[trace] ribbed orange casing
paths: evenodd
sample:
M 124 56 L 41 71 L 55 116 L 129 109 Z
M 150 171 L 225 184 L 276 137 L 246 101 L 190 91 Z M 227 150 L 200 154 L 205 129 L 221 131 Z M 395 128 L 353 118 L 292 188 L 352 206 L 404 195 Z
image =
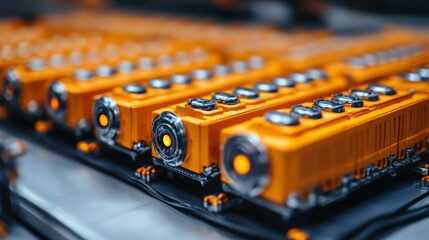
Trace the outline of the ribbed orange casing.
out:
M 122 88 L 118 88 L 109 94 L 115 101 L 119 110 L 121 120 L 119 130 L 119 135 L 115 143 L 130 150 L 134 144 L 142 141 L 150 145 L 151 136 L 152 111 L 173 104 L 184 101 L 190 98 L 207 94 L 213 91 L 227 89 L 233 86 L 247 83 L 260 81 L 278 75 L 280 71 L 276 68 L 269 65 L 265 68 L 252 70 L 242 73 L 231 73 L 225 76 L 215 76 L 209 80 L 194 80 L 189 85 L 173 84 L 171 88 L 166 90 L 158 89 L 152 89 L 147 86 L 147 93 L 141 96 L 136 95 L 123 92 Z
M 360 171 L 371 163 L 381 168 L 387 165 L 382 161 L 394 153 L 399 159 L 404 158 L 404 153 L 406 148 L 422 146 L 423 142 L 429 137 L 429 124 L 426 120 L 429 116 L 429 95 L 417 93 L 412 94 L 407 91 L 399 91 L 396 96 L 384 96 L 380 101 L 385 103 L 374 106 L 369 106 L 366 100 L 364 108 L 348 108 L 342 113 L 323 112 L 323 118 L 318 120 L 300 118 L 300 126 L 280 126 L 265 121 L 262 116 L 243 123 L 222 130 L 221 137 L 221 146 L 233 135 L 252 135 L 257 136 L 268 154 L 269 168 L 269 183 L 260 195 L 264 199 L 277 204 L 283 205 L 290 193 L 296 193 L 303 197 L 312 191 L 314 187 L 319 186 L 328 191 L 340 186 L 340 179 L 347 174 L 353 174 L 358 178 L 365 174 Z M 230 183 L 228 177 L 222 172 L 222 181 Z M 390 101 L 386 98 L 397 99 Z M 290 110 L 281 110 L 287 112 Z
M 64 85 L 68 97 L 66 103 L 67 106 L 66 111 L 66 116 L 64 122 L 58 123 L 72 129 L 76 128 L 79 121 L 84 120 L 90 123 L 91 121 L 92 105 L 87 103 L 91 103 L 94 96 L 109 92 L 114 88 L 125 84 L 141 82 L 156 78 L 161 78 L 176 73 L 187 73 L 194 69 L 203 68 L 209 68 L 221 62 L 219 55 L 208 53 L 206 59 L 188 63 L 184 65 L 180 64 L 175 64 L 169 67 L 164 68 L 160 67 L 156 67 L 153 69 L 139 69 L 129 73 L 118 73 L 108 77 L 100 77 L 96 76 L 89 80 L 81 81 L 74 78 L 66 78 L 59 81 Z
M 347 81 L 343 78 L 336 77 L 323 80 L 315 80 L 309 83 L 299 83 L 293 88 L 280 87 L 277 93 L 260 92 L 260 97 L 257 99 L 241 99 L 239 104 L 235 105 L 230 105 L 218 104 L 218 109 L 211 111 L 205 111 L 191 108 L 184 102 L 170 106 L 166 108 L 155 111 L 153 118 L 165 111 L 169 111 L 174 113 L 179 116 L 185 126 L 188 139 L 187 153 L 184 161 L 181 166 L 186 169 L 201 174 L 205 168 L 213 164 L 218 165 L 220 157 L 219 150 L 220 137 L 219 132 L 224 128 L 242 122 L 246 121 L 250 118 L 258 116 L 269 110 L 289 107 L 295 104 L 313 99 L 315 97 L 321 97 L 333 92 L 338 92 L 347 88 Z M 154 149 L 152 150 L 153 157 L 160 158 Z M 224 92 L 233 93 L 234 89 L 229 89 Z M 252 88 L 252 85 L 243 85 L 242 87 Z M 211 94 L 203 97 L 211 100 Z
M 324 68 L 330 71 L 337 72 L 346 76 L 355 84 L 360 84 L 377 78 L 384 77 L 404 71 L 412 67 L 415 67 L 428 62 L 429 58 L 429 52 L 427 41 L 426 43 L 420 42 L 420 44 L 413 42 L 413 46 L 418 44 L 421 48 L 421 51 L 418 52 L 409 56 L 389 60 L 385 62 L 379 62 L 372 66 L 356 67 L 353 66 L 344 59 L 341 61 L 330 64 Z M 409 46 L 412 44 L 403 44 L 393 47 L 395 48 Z M 394 48 L 386 49 L 384 50 L 389 50 Z

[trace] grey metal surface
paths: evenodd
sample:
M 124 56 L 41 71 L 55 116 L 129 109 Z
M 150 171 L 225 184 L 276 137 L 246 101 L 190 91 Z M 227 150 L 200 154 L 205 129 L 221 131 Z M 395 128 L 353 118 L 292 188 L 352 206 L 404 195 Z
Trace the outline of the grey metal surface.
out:
M 24 221 L 39 231 L 42 235 L 52 239 L 128 239 L 132 238 L 163 239 L 171 238 L 180 239 L 211 239 L 240 238 L 221 229 L 217 229 L 202 221 L 181 213 L 138 190 L 112 177 L 64 156 L 47 150 L 27 141 L 27 154 L 18 159 L 19 179 L 11 187 L 14 198 L 14 205 L 17 215 Z M 426 239 L 429 219 L 425 219 L 389 233 L 382 238 L 387 239 L 403 239 L 408 236 L 417 239 Z M 417 189 L 412 186 L 403 188 L 403 194 L 412 196 Z M 380 202 L 398 200 L 386 194 Z M 316 227 L 322 232 L 330 230 L 322 224 Z M 346 217 L 356 218 L 359 214 L 346 214 Z M 377 212 L 382 205 L 371 209 L 371 212 Z M 32 239 L 24 236 L 11 239 Z M 7 134 L 0 128 L 0 136 Z M 421 201 L 427 203 L 429 199 Z
M 120 181 L 73 160 L 46 150 L 27 141 L 27 154 L 18 160 L 19 179 L 10 187 L 14 195 L 14 206 L 19 217 L 50 239 L 142 239 L 165 239 L 169 238 L 182 239 L 214 239 L 237 238 L 229 233 L 224 232 L 196 219 L 181 213 L 138 190 Z
M 427 240 L 429 237 L 428 231 L 429 227 L 429 216 L 428 218 L 422 219 L 422 220 L 411 223 L 404 227 L 390 232 L 390 233 L 385 235 L 382 239 L 389 240 L 401 240 L 405 239 L 422 240 Z M 429 197 L 426 197 L 426 198 L 420 201 L 415 205 L 414 204 L 413 208 L 429 204 Z
M 422 240 L 427 240 L 428 238 L 429 218 L 425 219 L 411 224 L 406 227 L 392 233 L 384 238 L 386 240 L 401 240 L 405 239 Z
M 2 237 L 0 237 L 0 240 L 38 240 L 39 238 L 33 234 L 21 225 L 17 223 L 12 223 L 12 224 L 8 226 L 8 232 L 6 236 Z

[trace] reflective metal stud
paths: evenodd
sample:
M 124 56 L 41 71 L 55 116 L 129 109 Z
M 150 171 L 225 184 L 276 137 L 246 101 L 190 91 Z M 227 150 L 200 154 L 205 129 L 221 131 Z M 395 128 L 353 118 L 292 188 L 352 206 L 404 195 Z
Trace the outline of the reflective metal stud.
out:
M 425 80 L 420 74 L 413 72 L 403 72 L 405 73 L 401 73 L 400 76 L 401 77 L 405 80 L 407 81 L 414 82 L 420 82 Z
M 391 96 L 392 95 L 396 95 L 396 90 L 391 87 L 378 84 L 371 83 L 370 85 L 369 83 L 367 90 L 375 92 L 383 95 L 387 95 Z
M 27 67 L 32 70 L 40 70 L 44 68 L 45 66 L 45 64 L 43 60 L 38 58 L 34 58 L 36 59 L 32 59 L 27 63 Z
M 295 114 L 290 114 L 277 111 L 269 111 L 271 112 L 267 112 L 264 116 L 264 119 L 269 122 L 277 125 L 286 126 L 294 126 L 299 125 L 299 117 Z
M 294 82 L 299 83 L 308 83 L 313 81 L 313 79 L 308 76 L 308 75 L 300 73 L 295 73 L 290 76 L 290 80 L 291 78 Z
M 162 79 L 154 79 L 149 82 L 149 86 L 156 89 L 167 89 L 171 87 L 171 85 L 170 81 Z
M 254 88 L 260 92 L 266 92 L 273 93 L 278 92 L 278 88 L 277 85 L 273 84 L 265 83 L 256 83 L 254 86 Z
M 238 95 L 240 97 L 250 99 L 254 99 L 259 98 L 259 92 L 257 90 L 243 87 L 237 87 L 236 89 L 235 87 L 234 93 Z
M 351 90 L 351 95 L 355 97 L 359 97 L 365 100 L 370 101 L 377 101 L 379 100 L 379 96 L 378 93 L 366 90 L 354 89 Z
M 140 69 L 150 69 L 154 68 L 154 62 L 151 58 L 145 57 L 138 59 L 138 64 L 137 64 Z
M 123 87 L 123 90 L 126 92 L 134 94 L 142 94 L 146 93 L 146 89 L 145 86 L 135 83 L 137 84 L 128 84 Z
M 346 60 L 348 65 L 352 66 L 354 68 L 363 68 L 367 67 L 366 61 L 363 58 L 359 57 L 351 57 Z
M 212 96 L 212 100 L 218 103 L 229 105 L 235 105 L 239 103 L 239 97 L 236 95 L 228 93 L 222 92 L 217 92 L 219 93 L 214 93 Z
M 102 65 L 98 67 L 97 66 L 96 72 L 97 76 L 102 77 L 108 77 L 112 76 L 115 72 L 115 70 L 111 67 L 106 65 Z
M 181 74 L 176 74 L 171 76 L 171 80 L 173 83 L 180 84 L 190 84 L 192 82 L 192 78 L 190 76 Z
M 196 98 L 188 100 L 187 104 L 191 107 L 196 109 L 200 109 L 205 111 L 209 111 L 214 110 L 217 108 L 216 102 L 212 100 L 208 99 L 200 98 Z
M 316 108 L 312 107 L 309 107 L 301 105 L 296 105 L 292 107 L 291 112 L 305 118 L 315 119 L 319 119 L 322 118 L 322 114 L 320 110 Z
M 93 75 L 94 74 L 90 71 L 85 69 L 79 69 L 74 72 L 74 78 L 76 78 L 78 80 L 82 81 L 86 81 L 92 79 Z
M 423 80 L 425 80 L 429 79 L 429 68 L 427 67 L 421 67 L 417 69 L 417 72 Z
M 318 99 L 313 102 L 313 107 L 317 108 L 324 111 L 328 111 L 336 113 L 339 113 L 344 112 L 344 107 L 342 103 L 324 99 Z
M 62 56 L 58 54 L 51 56 L 50 61 L 49 59 L 49 64 L 54 67 L 59 67 L 63 65 L 64 64 L 64 60 L 63 56 Z
M 219 76 L 223 76 L 228 75 L 230 71 L 228 67 L 229 66 L 223 65 L 216 65 L 213 70 L 214 74 Z
M 311 79 L 322 80 L 326 80 L 328 77 L 327 73 L 323 70 L 319 69 L 310 69 L 305 73 L 307 73 L 307 77 L 308 75 Z
M 361 98 L 343 94 L 335 94 L 332 96 L 332 100 L 338 102 L 342 103 L 343 105 L 347 105 L 351 107 L 356 108 L 363 107 L 364 105 L 363 101 Z
M 118 71 L 121 73 L 129 73 L 133 71 L 134 69 L 134 65 L 129 61 L 121 61 L 118 65 Z
M 265 66 L 265 62 L 263 58 L 259 56 L 252 56 L 252 58 L 251 56 L 249 60 L 248 63 L 249 61 L 249 66 L 253 69 L 261 69 Z
M 295 87 L 295 82 L 292 80 L 288 78 L 282 77 L 277 77 L 272 80 L 272 83 L 280 87 Z
M 197 69 L 192 72 L 192 76 L 194 79 L 203 80 L 210 80 L 212 77 L 212 73 L 210 71 L 203 69 Z
M 247 64 L 245 62 L 241 61 L 235 61 L 231 63 L 231 68 L 233 72 L 238 73 L 242 73 L 247 71 Z

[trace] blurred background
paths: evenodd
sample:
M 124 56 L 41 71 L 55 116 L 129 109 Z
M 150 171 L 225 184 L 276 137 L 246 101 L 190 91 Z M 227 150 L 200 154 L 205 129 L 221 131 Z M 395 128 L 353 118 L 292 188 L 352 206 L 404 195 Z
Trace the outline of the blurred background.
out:
M 126 9 L 134 11 L 166 12 L 176 14 L 183 14 L 197 16 L 203 16 L 207 18 L 241 20 L 279 24 L 284 27 L 297 26 L 315 27 L 326 26 L 335 29 L 365 28 L 388 23 L 422 25 L 426 25 L 429 21 L 427 14 L 429 10 L 429 1 L 417 0 L 330 0 L 208 0 L 81 0 L 0 0 L 0 17 L 20 15 L 29 19 L 39 14 L 54 11 L 60 11 L 73 8 L 112 9 Z
M 184 16 L 182 24 L 195 19 L 212 20 L 219 22 L 230 22 L 263 23 L 276 25 L 286 29 L 305 27 L 315 29 L 315 35 L 301 35 L 297 30 L 297 38 L 285 43 L 288 36 L 281 33 L 272 35 L 272 43 L 279 43 L 271 45 L 258 39 L 258 28 L 245 28 L 245 34 L 237 33 L 232 23 L 231 31 L 221 27 L 219 32 L 213 30 L 212 41 L 220 45 L 220 49 L 231 52 L 230 60 L 247 60 L 248 55 L 265 48 L 269 45 L 270 51 L 257 53 L 276 56 L 283 54 L 282 49 L 288 45 L 301 45 L 300 41 L 313 43 L 316 37 L 320 34 L 322 42 L 327 31 L 317 31 L 321 28 L 330 29 L 337 33 L 352 34 L 358 32 L 370 31 L 386 25 L 410 25 L 422 27 L 429 27 L 429 1 L 416 0 L 284 0 L 0 0 L 0 18 L 14 17 L 18 16 L 30 22 L 41 16 L 51 20 L 50 24 L 60 26 L 60 30 L 67 29 L 67 23 L 82 26 L 86 21 L 90 21 L 92 17 L 80 18 L 86 14 L 76 15 L 80 21 L 61 21 L 69 10 L 87 9 L 104 14 L 106 10 L 130 11 L 144 17 L 146 13 L 152 13 Z M 25 200 L 15 201 L 15 205 L 22 204 L 22 209 L 40 199 L 39 195 L 44 197 L 45 203 L 51 201 L 63 210 L 79 219 L 75 225 L 83 229 L 82 235 L 88 230 L 103 234 L 123 234 L 120 226 L 126 227 L 135 226 L 135 231 L 123 231 L 140 236 L 145 232 L 141 230 L 141 216 L 145 216 L 149 223 L 156 222 L 150 216 L 162 216 L 154 219 L 173 219 L 169 226 L 172 232 L 185 232 L 177 222 L 185 222 L 171 218 L 172 214 L 159 207 L 158 202 L 154 203 L 156 209 L 160 208 L 161 214 L 157 210 L 153 210 L 148 202 L 152 203 L 153 199 L 125 184 L 119 184 L 109 175 L 104 176 L 101 172 L 92 171 L 82 164 L 72 161 L 66 158 L 61 159 L 56 155 L 49 155 L 34 146 L 30 146 L 32 152 L 42 152 L 36 157 L 28 155 L 26 159 L 20 162 L 22 175 L 30 178 L 19 178 L 17 186 L 25 186 L 17 189 L 14 194 Z M 338 56 L 329 52 L 337 46 L 337 42 L 343 40 L 334 38 L 331 42 L 326 40 L 325 48 L 317 44 L 297 46 L 297 51 L 290 51 L 292 57 L 305 53 L 306 57 L 319 60 L 315 65 L 324 63 L 322 56 L 333 62 L 346 57 L 340 44 L 337 52 Z M 51 223 L 53 217 L 48 214 L 43 218 L 33 220 L 31 213 L 23 212 L 19 217 L 41 229 L 51 236 L 55 236 L 55 227 L 59 228 L 58 232 L 64 231 L 62 227 L 66 228 L 62 221 L 69 219 L 67 214 L 59 215 L 57 225 Z M 176 30 L 176 25 L 171 24 L 170 28 L 156 25 L 148 30 L 149 32 L 154 29 L 159 30 L 161 36 L 172 36 L 179 32 L 176 37 L 181 40 L 191 39 L 195 40 L 208 39 L 199 26 L 186 31 L 185 27 Z M 120 23 L 113 26 L 107 24 L 102 20 L 97 22 L 93 19 L 103 19 L 103 15 L 93 14 L 92 19 L 97 27 L 105 30 L 110 28 L 138 35 L 147 29 L 139 22 L 129 25 Z M 0 218 L 2 217 L 1 206 L 3 200 L 4 209 L 10 209 L 10 206 L 6 206 L 11 198 L 6 194 L 10 191 L 6 176 L 0 176 Z M 88 57 L 107 56 L 121 56 L 122 53 L 110 43 L 102 55 L 88 51 Z M 90 221 L 104 214 L 111 217 L 111 222 L 102 220 L 105 225 L 97 223 L 95 231 L 93 225 L 87 224 L 86 220 Z M 38 216 L 43 214 L 46 209 L 51 210 L 46 203 L 29 207 Z M 355 43 L 351 41 L 346 42 L 344 49 L 355 49 Z M 130 50 L 132 56 L 136 55 L 132 44 L 128 45 L 124 42 L 125 49 Z M 12 58 L 7 45 L 3 50 L 5 58 Z M 225 37 L 224 32 L 228 32 L 235 41 L 230 41 Z M 141 212 L 135 211 L 135 203 L 142 205 Z M 365 43 L 372 46 L 374 42 L 380 42 L 378 36 L 375 41 L 370 40 Z M 41 46 L 56 50 L 55 48 L 49 48 L 53 44 L 45 44 L 42 40 Z M 165 43 L 163 38 L 157 39 L 153 38 L 153 42 Z M 124 214 L 123 206 L 134 209 Z M 196 232 L 201 230 L 201 222 L 195 225 Z M 416 31 L 404 31 L 404 35 L 409 36 Z M 147 44 L 146 48 L 142 46 L 143 52 L 150 48 L 153 44 Z M 306 63 L 306 58 L 298 59 L 298 66 L 302 62 Z M 43 48 L 36 48 L 37 52 L 45 53 Z M 112 197 L 111 189 L 115 189 L 115 197 Z M 134 27 L 140 27 L 141 31 L 134 31 Z M 410 42 L 415 42 L 417 37 L 413 36 Z M 163 229 L 169 224 L 163 221 Z M 31 195 L 29 189 L 37 193 L 40 193 Z M 208 230 L 202 229 L 205 237 Z M 31 239 L 26 236 L 16 239 Z M 162 53 L 164 45 L 159 44 Z M 361 59 L 367 60 L 367 53 Z M 100 212 L 91 208 L 97 206 Z M 38 172 L 34 176 L 37 180 L 32 179 L 34 172 Z M 223 47 L 225 42 L 231 47 Z M 0 240 L 2 228 L 0 220 Z M 49 18 L 50 13 L 57 17 Z M 146 228 L 151 229 L 152 225 L 148 224 Z M 218 236 L 217 228 L 213 235 Z M 187 19 L 186 15 L 196 17 Z M 138 219 L 133 222 L 127 218 Z M 35 160 L 39 160 L 42 164 L 38 164 Z M 96 216 L 91 219 L 87 215 Z M 80 213 L 76 209 L 83 209 Z M 7 211 L 5 215 L 12 215 Z M 91 21 L 87 24 L 91 27 Z M 201 34 L 195 34 L 198 30 Z M 174 23 L 175 19 L 169 20 Z M 76 179 L 80 180 L 77 185 Z M 241 58 L 235 56 L 246 56 Z M 87 201 L 88 205 L 82 203 Z M 307 31 L 312 34 L 314 31 Z M 287 63 L 287 67 L 292 68 Z M 148 14 L 149 19 L 152 15 Z M 81 194 L 74 195 L 76 192 Z M 192 34 L 196 36 L 189 37 Z M 169 49 L 170 45 L 165 48 Z M 378 54 L 382 57 L 386 56 Z

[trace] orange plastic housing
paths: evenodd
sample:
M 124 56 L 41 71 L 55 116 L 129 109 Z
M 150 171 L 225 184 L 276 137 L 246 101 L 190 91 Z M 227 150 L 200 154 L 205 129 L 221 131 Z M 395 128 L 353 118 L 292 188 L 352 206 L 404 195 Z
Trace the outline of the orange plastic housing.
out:
M 397 34 L 393 35 L 392 30 L 389 31 L 385 30 L 378 33 L 358 36 L 333 36 L 329 38 L 315 39 L 317 40 L 292 47 L 282 54 L 277 59 L 278 63 L 283 66 L 287 66 L 290 71 L 301 71 L 305 69 L 321 67 L 327 64 L 340 61 L 349 56 L 357 55 L 380 50 L 404 44 L 409 44 L 413 43 L 417 40 L 406 35 Z M 383 42 L 379 40 L 383 38 Z
M 427 43 L 419 42 L 414 42 L 411 44 L 405 44 L 396 46 L 386 49 L 379 50 L 375 52 L 367 52 L 367 53 L 349 57 L 341 61 L 326 66 L 325 69 L 337 72 L 346 76 L 356 84 L 360 84 L 371 79 L 374 79 L 402 72 L 412 67 L 418 66 L 428 61 L 429 57 L 429 51 Z
M 429 85 L 428 78 L 418 72 L 425 72 L 429 73 L 429 69 L 426 64 L 421 67 L 410 69 L 399 74 L 384 78 L 378 82 L 382 84 L 388 84 L 398 89 L 411 89 L 418 92 L 429 93 Z
M 429 95 L 401 90 L 397 90 L 396 95 L 380 95 L 380 100 L 374 102 L 364 101 L 364 107 L 358 108 L 344 107 L 345 111 L 340 113 L 322 111 L 322 119 L 299 118 L 299 124 L 292 126 L 284 126 L 266 121 L 265 117 L 258 117 L 243 123 L 223 129 L 221 133 L 222 171 L 221 179 L 242 194 L 248 196 L 249 194 L 240 191 L 240 183 L 234 182 L 231 178 L 233 171 L 225 172 L 225 159 L 231 159 L 238 164 L 240 159 L 236 156 L 228 156 L 224 154 L 231 150 L 226 143 L 234 137 L 250 138 L 257 146 L 259 156 L 266 161 L 259 161 L 266 167 L 266 171 L 258 175 L 264 179 L 257 192 L 253 191 L 251 197 L 257 196 L 276 204 L 285 206 L 290 196 L 299 196 L 301 200 L 307 200 L 315 188 L 319 187 L 325 192 L 341 187 L 341 179 L 346 176 L 353 176 L 356 180 L 366 175 L 365 168 L 372 164 L 380 170 L 387 166 L 389 157 L 393 155 L 399 160 L 404 159 L 406 149 L 413 148 L 418 151 L 425 150 L 427 146 L 426 142 L 429 136 L 429 124 L 427 120 L 429 116 Z M 258 170 L 256 166 L 251 166 L 253 173 Z M 289 114 L 289 109 L 278 111 Z M 238 171 L 242 171 L 238 166 L 234 166 Z M 253 175 L 249 175 L 247 179 L 251 180 Z M 306 103 L 307 107 L 314 103 Z M 235 147 L 240 147 L 240 142 Z
M 156 78 L 161 78 L 176 73 L 186 73 L 192 71 L 193 69 L 208 68 L 220 63 L 220 57 L 218 54 L 208 53 L 201 49 L 197 49 L 185 53 L 189 54 L 189 60 L 185 62 L 181 62 L 180 60 L 167 55 L 163 55 L 158 58 L 153 60 L 154 66 L 147 68 L 138 68 L 130 72 L 118 72 L 108 76 L 94 76 L 88 79 L 80 80 L 73 77 L 66 78 L 53 82 L 47 92 L 52 90 L 55 85 L 61 85 L 63 89 L 63 94 L 67 96 L 64 103 L 67 107 L 61 110 L 61 117 L 57 117 L 57 110 L 51 108 L 50 104 L 47 104 L 48 113 L 53 120 L 60 126 L 62 126 L 69 130 L 76 131 L 80 123 L 85 123 L 86 126 L 91 125 L 92 107 L 91 103 L 94 96 L 108 92 L 117 87 L 126 84 L 141 82 Z M 47 102 L 51 102 L 51 97 L 47 97 Z M 169 63 L 164 65 L 166 57 Z M 164 100 L 168 96 L 163 96 Z
M 96 51 L 103 47 L 107 47 L 107 45 L 113 43 L 113 40 L 104 38 L 98 34 L 86 34 L 75 32 L 64 34 L 49 34 L 46 32 L 41 33 L 36 36 L 24 38 L 21 39 L 17 32 L 10 33 L 18 38 L 13 40 L 15 41 L 9 43 L 5 42 L 0 49 L 0 72 L 2 78 L 9 67 L 26 64 L 30 59 L 38 58 L 47 59 L 54 55 L 68 55 L 77 51 L 81 52 Z M 32 27 L 34 28 L 27 27 L 30 34 L 39 28 L 36 27 Z
M 85 44 L 77 45 L 73 48 L 57 49 L 56 54 L 52 54 L 45 57 L 31 59 L 28 63 L 15 66 L 9 69 L 1 89 L 3 94 L 3 98 L 11 110 L 27 114 L 34 117 L 40 117 L 43 113 L 46 96 L 45 93 L 49 83 L 59 78 L 70 76 L 78 67 L 92 69 L 101 64 L 117 64 L 121 61 L 126 60 L 134 61 L 145 52 L 145 48 L 134 49 L 131 41 L 118 45 L 112 45 L 108 43 L 109 40 L 98 39 L 98 45 L 101 49 L 97 49 L 97 44 L 94 44 L 95 49 L 90 49 Z M 157 49 L 159 56 L 166 52 L 170 52 L 175 47 L 161 42 Z M 85 39 L 91 43 L 92 36 Z M 133 43 L 142 45 L 142 42 L 135 42 Z M 155 44 L 156 42 L 151 42 L 151 46 Z
M 86 31 L 91 30 L 103 33 L 113 33 L 133 36 L 143 36 L 147 37 L 160 36 L 176 40 L 193 45 L 203 46 L 204 48 L 216 51 L 224 56 L 226 61 L 241 60 L 246 60 L 253 56 L 258 56 L 268 60 L 285 51 L 295 45 L 313 41 L 316 39 L 327 38 L 330 34 L 328 30 L 307 31 L 297 31 L 285 32 L 275 28 L 271 25 L 257 24 L 245 24 L 241 23 L 229 24 L 224 24 L 204 19 L 199 19 L 188 17 L 161 15 L 142 14 L 136 15 L 120 12 L 103 12 L 103 14 L 97 14 L 82 11 L 65 14 L 48 16 L 44 18 L 43 23 L 55 29 L 67 27 L 75 30 Z
M 147 91 L 145 94 L 132 94 L 124 92 L 122 88 L 117 88 L 108 94 L 104 94 L 96 97 L 97 101 L 101 101 L 103 97 L 108 97 L 113 101 L 118 113 L 119 122 L 117 128 L 117 133 L 114 137 L 105 139 L 100 133 L 103 127 L 99 126 L 99 119 L 98 109 L 94 109 L 94 117 L 93 121 L 96 127 L 96 136 L 102 141 L 111 145 L 115 144 L 127 149 L 132 149 L 136 144 L 143 143 L 150 146 L 151 136 L 152 111 L 175 103 L 184 101 L 190 98 L 207 94 L 213 91 L 227 89 L 233 86 L 247 83 L 260 81 L 274 76 L 279 74 L 278 68 L 268 67 L 261 69 L 251 69 L 245 72 L 238 73 L 232 72 L 225 75 L 215 75 L 209 79 L 194 79 L 188 84 L 171 83 L 171 87 L 167 89 L 154 89 L 145 84 Z
M 292 87 L 281 87 L 271 83 L 271 78 L 267 81 L 260 81 L 276 86 L 278 92 L 265 92 L 260 90 L 258 98 L 251 99 L 240 97 L 239 103 L 233 104 L 217 103 L 217 108 L 209 111 L 194 108 L 185 102 L 173 105 L 166 108 L 156 110 L 153 114 L 152 120 L 164 112 L 170 112 L 178 117 L 186 130 L 187 147 L 184 151 L 185 156 L 180 167 L 197 174 L 202 174 L 206 168 L 214 164 L 218 166 L 220 157 L 219 152 L 220 137 L 219 132 L 224 128 L 242 122 L 246 121 L 250 118 L 261 115 L 268 110 L 290 107 L 292 105 L 318 97 L 324 96 L 330 93 L 344 90 L 348 87 L 346 79 L 339 77 L 328 77 L 325 79 L 316 79 L 307 83 L 297 83 Z M 152 157 L 162 160 L 152 142 Z M 235 86 L 238 87 L 254 88 L 253 84 Z M 234 94 L 234 89 L 228 89 L 221 92 Z M 212 95 L 202 96 L 203 99 L 212 99 Z M 156 134 L 153 129 L 151 134 Z

